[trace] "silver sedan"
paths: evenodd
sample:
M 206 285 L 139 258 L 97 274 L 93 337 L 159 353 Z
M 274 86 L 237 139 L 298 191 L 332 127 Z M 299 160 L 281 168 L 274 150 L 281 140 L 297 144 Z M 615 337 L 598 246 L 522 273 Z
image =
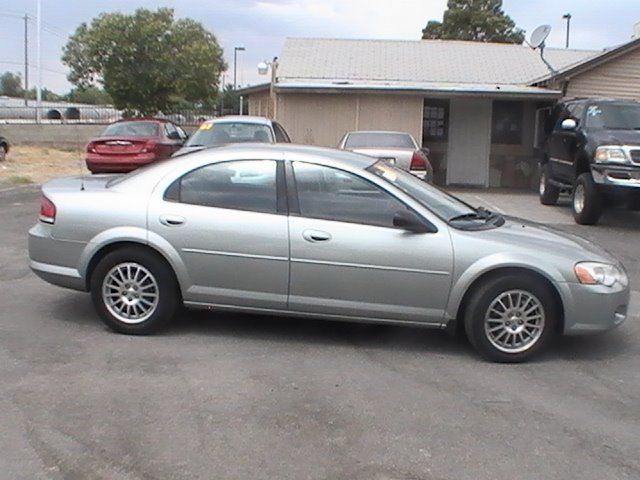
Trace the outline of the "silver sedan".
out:
M 114 331 L 130 334 L 146 334 L 157 330 L 173 318 L 180 306 L 419 326 L 464 331 L 481 356 L 497 362 L 525 361 L 545 346 L 554 335 L 593 333 L 610 329 L 625 321 L 629 299 L 628 278 L 622 265 L 602 249 L 582 239 L 471 206 L 386 162 L 344 151 L 297 146 L 246 144 L 224 146 L 171 159 L 122 176 L 98 176 L 58 179 L 44 185 L 39 221 L 29 232 L 30 267 L 41 278 L 59 286 L 90 292 L 99 317 Z

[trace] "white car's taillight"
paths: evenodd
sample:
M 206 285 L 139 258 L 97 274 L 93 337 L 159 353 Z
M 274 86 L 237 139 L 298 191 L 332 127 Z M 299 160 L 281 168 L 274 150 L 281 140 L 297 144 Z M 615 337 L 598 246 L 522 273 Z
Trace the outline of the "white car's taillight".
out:
M 56 207 L 54 203 L 46 197 L 44 195 L 41 200 L 39 221 L 46 223 L 54 224 L 56 215 Z

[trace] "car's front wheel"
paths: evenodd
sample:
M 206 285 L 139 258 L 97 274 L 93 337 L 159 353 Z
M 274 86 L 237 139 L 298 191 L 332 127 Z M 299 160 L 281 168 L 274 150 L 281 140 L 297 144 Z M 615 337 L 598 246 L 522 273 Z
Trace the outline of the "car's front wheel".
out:
M 552 293 L 544 283 L 532 276 L 520 274 L 509 274 L 489 279 L 473 292 L 465 310 L 465 330 L 471 343 L 481 356 L 489 360 L 497 362 L 513 363 L 526 361 L 545 347 L 553 336 L 558 317 L 558 310 Z
M 8 148 L 4 143 L 0 144 L 0 161 L 4 161 L 6 158 L 8 150 Z
M 544 205 L 556 205 L 559 197 L 560 192 L 560 188 L 550 183 L 550 163 L 546 163 L 540 166 L 539 191 L 539 195 L 540 203 Z
M 593 225 L 597 223 L 603 211 L 603 199 L 590 173 L 581 173 L 577 179 L 573 191 L 572 206 L 574 218 L 578 224 Z
M 93 273 L 90 284 L 91 296 L 95 307 L 101 319 L 109 328 L 120 333 L 131 334 L 148 334 L 156 331 L 170 321 L 175 314 L 180 303 L 180 295 L 173 272 L 167 263 L 155 252 L 142 248 L 134 247 L 115 250 L 100 260 Z

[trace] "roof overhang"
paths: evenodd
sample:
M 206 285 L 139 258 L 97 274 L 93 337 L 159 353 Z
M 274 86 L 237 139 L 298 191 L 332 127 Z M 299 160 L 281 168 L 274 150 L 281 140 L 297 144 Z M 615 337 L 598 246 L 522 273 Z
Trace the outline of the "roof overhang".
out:
M 414 95 L 426 95 L 434 97 L 470 96 L 479 97 L 492 97 L 527 99 L 556 99 L 562 96 L 562 91 L 538 87 L 507 84 L 475 84 L 453 83 L 418 83 L 396 82 L 368 82 L 324 80 L 288 81 L 284 80 L 275 84 L 275 91 L 279 93 L 368 93 Z

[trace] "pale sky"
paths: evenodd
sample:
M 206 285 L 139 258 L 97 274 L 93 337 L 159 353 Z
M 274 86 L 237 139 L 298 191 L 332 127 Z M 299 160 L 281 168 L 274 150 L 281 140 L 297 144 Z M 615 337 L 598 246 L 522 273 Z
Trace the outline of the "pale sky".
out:
M 302 37 L 384 39 L 420 39 L 421 31 L 429 20 L 441 20 L 447 0 L 109 0 L 42 0 L 42 84 L 57 93 L 64 93 L 71 87 L 66 80 L 66 67 L 59 61 L 62 47 L 81 22 L 89 22 L 101 12 L 130 12 L 140 7 L 153 9 L 163 6 L 175 8 L 176 17 L 189 17 L 199 21 L 216 36 L 225 53 L 228 65 L 227 83 L 232 83 L 234 46 L 244 46 L 246 50 L 238 53 L 237 72 L 238 84 L 242 86 L 268 81 L 258 75 L 256 66 L 260 61 L 280 55 L 286 37 Z M 640 0 L 503 0 L 503 9 L 528 36 L 539 24 L 550 24 L 553 30 L 547 41 L 547 47 L 565 47 L 566 21 L 561 17 L 566 13 L 571 13 L 570 48 L 598 50 L 630 41 L 635 23 L 640 22 Z M 26 14 L 34 19 L 28 22 L 29 40 L 30 86 L 36 79 L 36 0 L 0 0 L 0 71 L 24 72 L 24 22 L 21 18 Z

